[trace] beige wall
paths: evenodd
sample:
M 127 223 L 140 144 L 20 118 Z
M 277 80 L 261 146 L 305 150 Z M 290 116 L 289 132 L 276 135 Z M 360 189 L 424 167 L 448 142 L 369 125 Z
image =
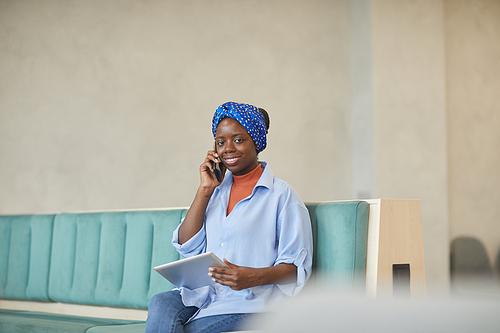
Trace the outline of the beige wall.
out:
M 289 182 L 305 201 L 348 199 L 360 197 L 416 198 L 421 200 L 427 276 L 431 284 L 445 290 L 448 279 L 448 244 L 450 236 L 465 233 L 479 234 L 487 243 L 491 254 L 498 252 L 499 238 L 495 222 L 498 212 L 494 207 L 499 198 L 498 165 L 498 101 L 492 96 L 498 90 L 498 1 L 465 2 L 424 0 L 252 1 L 211 0 L 159 1 L 53 1 L 0 0 L 0 214 L 85 210 L 189 206 L 198 183 L 198 167 L 211 145 L 210 121 L 214 108 L 228 100 L 252 103 L 266 108 L 271 114 L 270 146 L 260 157 L 270 163 L 277 176 Z
M 261 159 L 269 161 L 276 175 L 290 182 L 306 201 L 350 198 L 351 180 L 349 94 L 349 28 L 348 3 L 344 1 L 285 1 L 255 1 L 47 1 L 39 2 L 1 0 L 0 5 L 0 95 L 0 213 L 17 213 L 74 210 L 186 206 L 190 204 L 198 183 L 198 168 L 212 144 L 211 116 L 218 105 L 229 100 L 251 103 L 268 109 L 272 121 L 268 149 L 261 154 Z
M 377 197 L 388 198 L 412 198 L 421 200 L 422 224 L 424 239 L 424 255 L 426 262 L 426 273 L 430 291 L 446 288 L 448 280 L 448 222 L 446 140 L 446 118 L 443 13 L 442 3 L 438 1 L 417 1 L 383 0 L 372 2 L 373 22 L 374 122 Z
M 450 219 L 450 236 L 452 240 L 459 236 L 470 236 L 479 238 L 485 245 L 491 261 L 499 260 L 500 252 L 500 97 L 500 1 L 492 0 L 470 1 L 451 1 L 445 1 L 446 17 L 446 49 L 448 114 Z

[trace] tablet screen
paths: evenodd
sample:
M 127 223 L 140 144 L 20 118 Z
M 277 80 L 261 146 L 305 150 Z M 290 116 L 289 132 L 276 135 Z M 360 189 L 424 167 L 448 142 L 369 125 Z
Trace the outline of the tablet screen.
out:
M 202 254 L 165 264 L 154 267 L 155 270 L 178 288 L 183 287 L 190 289 L 194 289 L 216 283 L 208 275 L 209 266 L 229 267 L 221 260 L 211 252 Z

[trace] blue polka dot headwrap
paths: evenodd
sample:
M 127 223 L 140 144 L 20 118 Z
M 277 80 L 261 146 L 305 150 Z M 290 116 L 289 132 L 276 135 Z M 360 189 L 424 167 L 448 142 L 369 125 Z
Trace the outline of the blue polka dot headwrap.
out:
M 212 124 L 212 131 L 215 139 L 217 126 L 222 119 L 226 117 L 237 120 L 247 131 L 257 146 L 258 154 L 265 149 L 267 144 L 266 139 L 266 125 L 264 117 L 257 107 L 247 104 L 241 104 L 233 102 L 226 102 L 217 108 L 213 117 Z

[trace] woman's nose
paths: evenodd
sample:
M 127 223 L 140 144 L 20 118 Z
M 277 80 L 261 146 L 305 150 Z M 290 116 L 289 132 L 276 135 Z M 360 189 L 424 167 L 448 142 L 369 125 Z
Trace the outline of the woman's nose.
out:
M 224 152 L 231 152 L 235 150 L 235 147 L 233 142 L 232 141 L 228 141 L 230 142 L 227 142 L 224 148 Z

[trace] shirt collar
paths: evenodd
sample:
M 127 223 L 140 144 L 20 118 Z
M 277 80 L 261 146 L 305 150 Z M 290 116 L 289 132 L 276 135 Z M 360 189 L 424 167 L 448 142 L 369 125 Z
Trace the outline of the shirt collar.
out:
M 274 182 L 274 174 L 269 165 L 265 162 L 258 162 L 261 164 L 264 171 L 263 172 L 255 187 L 260 187 L 258 186 L 266 187 L 272 191 Z M 232 173 L 229 171 L 225 176 L 221 184 L 217 187 L 216 187 L 215 191 L 230 191 L 233 181 Z
M 272 170 L 269 165 L 265 162 L 258 162 L 261 164 L 264 171 L 256 185 L 256 187 L 262 186 L 267 188 L 272 191 L 274 186 L 274 174 Z

